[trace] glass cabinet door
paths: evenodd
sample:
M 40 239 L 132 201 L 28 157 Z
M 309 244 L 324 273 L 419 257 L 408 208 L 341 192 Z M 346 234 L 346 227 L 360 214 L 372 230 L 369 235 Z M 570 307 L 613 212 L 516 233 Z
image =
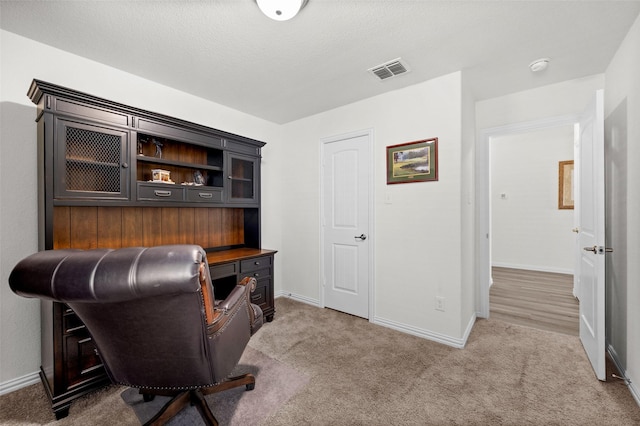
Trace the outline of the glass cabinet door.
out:
M 257 191 L 258 179 L 257 162 L 258 160 L 254 157 L 245 156 L 229 153 L 227 158 L 228 176 L 228 185 L 226 189 L 227 197 L 227 202 L 250 203 L 258 203 Z

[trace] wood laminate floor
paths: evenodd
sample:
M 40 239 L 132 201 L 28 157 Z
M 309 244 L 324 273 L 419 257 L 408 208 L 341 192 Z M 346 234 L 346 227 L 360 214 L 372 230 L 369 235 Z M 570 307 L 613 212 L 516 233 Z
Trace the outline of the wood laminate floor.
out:
M 577 299 L 573 295 L 573 275 L 496 267 L 492 267 L 493 283 L 490 290 L 490 317 L 525 326 L 577 336 L 579 335 L 579 307 Z

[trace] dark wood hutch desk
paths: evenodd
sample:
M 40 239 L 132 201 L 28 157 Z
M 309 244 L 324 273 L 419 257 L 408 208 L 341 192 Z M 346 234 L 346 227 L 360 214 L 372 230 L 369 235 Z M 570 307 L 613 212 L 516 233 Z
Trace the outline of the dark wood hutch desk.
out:
M 275 251 L 271 250 L 247 248 L 232 249 L 207 253 L 207 260 L 209 264 L 216 298 L 224 298 L 235 285 L 246 276 L 256 277 L 257 285 L 251 297 L 253 303 L 260 306 L 267 321 L 273 321 L 275 310 L 273 288 L 273 267 Z
M 206 248 L 216 297 L 221 298 L 244 276 L 254 276 L 258 283 L 252 299 L 262 308 L 267 321 L 272 320 L 275 312 L 273 298 L 273 262 L 275 251 L 261 249 L 260 161 L 263 142 L 108 100 L 35 79 L 29 88 L 28 96 L 37 105 L 39 250 L 69 248 L 89 249 L 176 244 L 196 244 Z M 88 331 L 72 310 L 63 303 L 41 302 L 42 335 L 40 376 L 57 418 L 66 417 L 73 400 L 109 383 L 97 349 Z

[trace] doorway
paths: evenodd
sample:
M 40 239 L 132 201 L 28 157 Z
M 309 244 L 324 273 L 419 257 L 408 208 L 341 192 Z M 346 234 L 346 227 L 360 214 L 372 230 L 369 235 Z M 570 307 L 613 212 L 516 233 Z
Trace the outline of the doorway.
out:
M 612 250 L 602 245 L 606 242 L 604 212 L 605 160 L 604 143 L 604 119 L 603 90 L 597 90 L 583 114 L 546 120 L 542 126 L 540 122 L 520 124 L 485 130 L 480 135 L 476 159 L 478 208 L 477 213 L 479 237 L 477 241 L 477 261 L 479 277 L 476 296 L 477 317 L 489 318 L 489 291 L 491 276 L 491 222 L 490 199 L 490 153 L 489 148 L 491 137 L 519 130 L 529 130 L 556 125 L 578 123 L 574 146 L 575 150 L 576 168 L 574 186 L 578 188 L 575 192 L 576 225 L 574 229 L 577 235 L 575 248 L 576 260 L 579 256 L 581 261 L 575 263 L 574 294 L 579 298 L 580 340 L 599 380 L 605 380 L 605 310 L 604 306 L 605 286 L 604 254 Z M 589 252 L 590 256 L 584 256 L 585 252 Z
M 320 284 L 321 306 L 330 308 L 367 319 L 373 317 L 373 213 L 373 134 L 371 130 L 365 130 L 321 140 L 321 225 L 321 275 Z
M 481 132 L 477 152 L 477 219 L 481 237 L 478 242 L 478 271 L 480 276 L 476 304 L 478 317 L 490 318 L 490 288 L 492 281 L 492 266 L 494 258 L 494 250 L 498 250 L 498 261 L 496 266 L 556 273 L 572 273 L 572 267 L 567 267 L 566 258 L 563 264 L 550 260 L 547 251 L 556 250 L 537 235 L 547 217 L 557 213 L 557 193 L 558 189 L 557 172 L 559 157 L 550 156 L 548 150 L 543 150 L 544 143 L 535 143 L 536 138 L 541 137 L 545 140 L 558 129 L 566 134 L 571 132 L 578 120 L 577 114 L 487 129 Z M 494 230 L 495 222 L 493 209 L 504 209 L 500 214 L 525 214 L 531 203 L 546 203 L 546 207 L 524 223 L 504 216 L 497 217 L 504 229 Z M 502 161 L 506 163 L 503 177 L 497 180 L 497 187 L 492 186 L 492 177 L 494 170 L 491 148 L 495 140 L 497 145 L 502 143 L 507 151 L 502 154 Z M 575 234 L 571 233 L 573 216 L 561 223 L 554 229 L 544 229 L 545 233 L 564 233 L 575 245 Z M 524 172 L 535 171 L 528 164 L 531 160 L 540 163 L 552 169 L 543 179 L 541 173 L 526 176 Z M 541 181 L 534 189 L 535 195 L 522 187 L 523 181 Z M 575 140 L 572 136 L 569 149 L 562 154 L 564 160 L 572 159 Z M 508 240 L 503 246 L 493 246 L 496 235 Z M 573 263 L 574 246 L 570 245 L 565 251 Z M 524 152 L 509 143 L 515 141 L 524 144 Z M 524 174 L 517 179 L 513 179 L 514 173 Z M 532 257 L 524 256 L 528 252 Z M 493 235 L 498 230 L 500 234 Z
M 578 304 L 573 295 L 573 280 L 575 241 L 575 234 L 571 232 L 574 221 L 573 209 L 565 201 L 559 206 L 559 165 L 574 159 L 574 126 L 569 124 L 501 135 L 490 139 L 491 258 L 493 283 L 490 290 L 490 312 L 493 317 L 513 323 L 578 336 Z M 566 200 L 574 200 L 570 191 L 566 195 Z

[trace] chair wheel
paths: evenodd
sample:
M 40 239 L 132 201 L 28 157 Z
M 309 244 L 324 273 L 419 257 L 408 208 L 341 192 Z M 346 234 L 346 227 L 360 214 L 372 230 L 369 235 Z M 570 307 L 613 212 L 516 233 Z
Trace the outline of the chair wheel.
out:
M 149 402 L 153 400 L 154 400 L 155 396 L 156 395 L 150 394 L 143 394 L 143 401 L 145 402 Z
M 253 390 L 255 387 L 255 383 L 249 383 L 251 384 L 246 384 L 246 390 L 249 391 Z

